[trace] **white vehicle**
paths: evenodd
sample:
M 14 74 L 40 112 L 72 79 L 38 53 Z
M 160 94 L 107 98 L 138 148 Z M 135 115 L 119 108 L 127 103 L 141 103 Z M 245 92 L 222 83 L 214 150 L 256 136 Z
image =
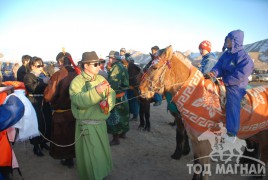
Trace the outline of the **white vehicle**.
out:
M 248 78 L 248 79 L 250 83 L 253 79 L 251 74 Z

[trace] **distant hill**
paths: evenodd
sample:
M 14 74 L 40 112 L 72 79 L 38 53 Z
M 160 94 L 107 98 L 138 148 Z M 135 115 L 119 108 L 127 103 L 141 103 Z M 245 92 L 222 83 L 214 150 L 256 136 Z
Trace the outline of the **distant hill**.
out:
M 244 46 L 245 50 L 248 52 L 268 52 L 268 39 L 264 39 L 266 40 L 257 41 L 257 42 L 245 45 Z

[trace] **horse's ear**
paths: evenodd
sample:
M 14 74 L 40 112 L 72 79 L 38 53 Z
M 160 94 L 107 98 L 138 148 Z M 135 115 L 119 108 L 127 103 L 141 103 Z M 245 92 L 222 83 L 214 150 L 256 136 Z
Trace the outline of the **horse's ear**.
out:
M 167 47 L 165 51 L 165 58 L 166 60 L 170 60 L 172 58 L 173 50 L 172 45 L 171 45 Z

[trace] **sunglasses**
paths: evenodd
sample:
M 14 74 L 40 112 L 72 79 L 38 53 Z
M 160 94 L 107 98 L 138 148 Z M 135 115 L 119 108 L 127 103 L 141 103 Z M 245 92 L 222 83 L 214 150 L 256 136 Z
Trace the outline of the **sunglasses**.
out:
M 100 66 L 102 64 L 99 62 L 97 63 L 90 63 L 90 65 L 94 65 L 94 67 Z
M 35 67 L 39 68 L 44 67 L 44 65 L 35 65 Z

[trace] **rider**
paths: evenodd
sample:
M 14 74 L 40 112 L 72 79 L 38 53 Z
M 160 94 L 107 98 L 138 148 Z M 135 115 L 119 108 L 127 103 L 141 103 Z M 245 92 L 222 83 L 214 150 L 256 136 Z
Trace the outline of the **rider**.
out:
M 230 32 L 225 39 L 225 42 L 223 48 L 223 52 L 227 47 L 227 51 L 225 51 L 216 64 L 209 73 L 205 75 L 205 77 L 209 76 L 214 77 L 222 77 L 224 84 L 226 88 L 226 124 L 227 132 L 224 136 L 225 140 L 230 142 L 235 143 L 237 134 L 239 130 L 240 122 L 240 103 L 243 97 L 246 93 L 246 89 L 248 82 L 248 78 L 252 72 L 254 68 L 254 64 L 248 53 L 244 50 L 243 46 L 244 32 L 240 30 L 235 30 Z
M 211 52 L 211 43 L 209 41 L 206 40 L 202 41 L 199 45 L 199 51 L 202 56 L 202 58 L 199 69 L 203 74 L 207 73 L 213 68 L 217 61 L 214 53 Z
M 161 95 L 157 93 L 154 94 L 154 98 L 155 104 L 154 102 L 153 106 L 157 106 L 161 105 L 162 101 L 162 95 Z M 153 46 L 151 49 L 152 63 L 153 64 L 154 64 L 154 60 L 156 60 L 155 57 L 156 59 L 156 54 L 159 49 L 159 47 L 157 46 Z

